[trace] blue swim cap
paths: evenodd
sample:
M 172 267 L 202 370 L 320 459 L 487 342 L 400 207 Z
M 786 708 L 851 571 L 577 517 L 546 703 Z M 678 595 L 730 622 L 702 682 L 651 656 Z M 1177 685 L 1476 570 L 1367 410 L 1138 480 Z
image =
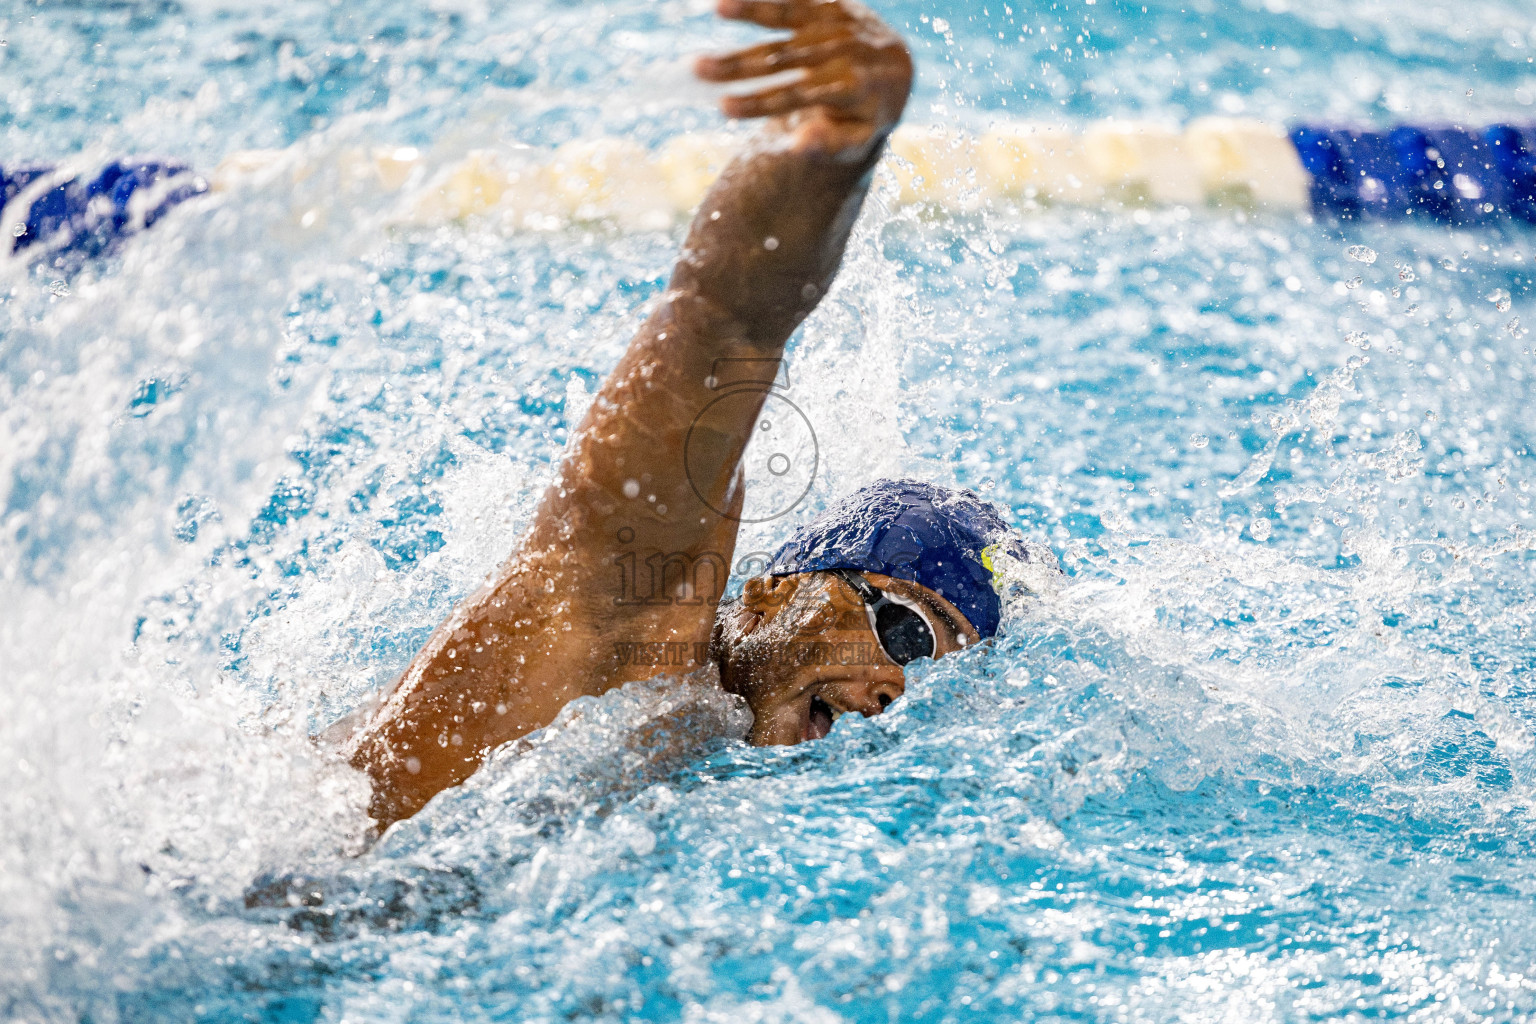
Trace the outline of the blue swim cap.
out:
M 857 491 L 797 531 L 775 554 L 767 571 L 774 576 L 841 568 L 873 572 L 916 583 L 940 594 L 964 614 L 983 639 L 995 635 L 1001 621 L 1002 601 L 994 585 L 993 556 L 1000 550 L 1023 562 L 1032 558 L 1020 535 L 1003 519 L 995 506 L 969 491 L 952 490 L 924 482 L 883 480 Z

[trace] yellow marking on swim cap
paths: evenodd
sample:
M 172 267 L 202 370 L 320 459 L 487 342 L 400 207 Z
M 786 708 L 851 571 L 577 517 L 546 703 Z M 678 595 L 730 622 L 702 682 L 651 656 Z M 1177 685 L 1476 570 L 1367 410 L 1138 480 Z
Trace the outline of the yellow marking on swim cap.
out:
M 992 584 L 995 590 L 1000 590 L 1000 572 L 993 562 L 993 555 L 1002 549 L 1003 545 L 999 543 L 985 547 L 981 553 L 981 562 L 991 575 L 992 579 Z

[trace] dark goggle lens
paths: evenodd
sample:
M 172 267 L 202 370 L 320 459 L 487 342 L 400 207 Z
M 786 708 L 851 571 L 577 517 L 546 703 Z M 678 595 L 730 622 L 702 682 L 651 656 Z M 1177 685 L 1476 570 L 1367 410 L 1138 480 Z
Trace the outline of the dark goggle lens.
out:
M 917 658 L 933 656 L 935 645 L 933 634 L 921 615 L 908 607 L 887 601 L 876 610 L 875 621 L 877 638 L 889 657 L 898 665 L 905 666 Z

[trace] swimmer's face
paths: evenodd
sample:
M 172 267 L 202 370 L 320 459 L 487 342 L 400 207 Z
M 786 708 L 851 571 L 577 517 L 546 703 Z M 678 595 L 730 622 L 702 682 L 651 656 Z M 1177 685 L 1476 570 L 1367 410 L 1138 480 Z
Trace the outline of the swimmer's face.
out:
M 741 599 L 722 606 L 716 629 L 716 647 L 724 688 L 745 698 L 755 717 L 749 741 L 755 745 L 789 745 L 825 736 L 841 713 L 857 712 L 867 716 L 879 714 L 904 692 L 904 668 L 891 660 L 879 643 L 862 600 L 849 584 L 831 573 L 813 572 L 780 577 L 764 576 L 747 581 Z M 978 642 L 980 636 L 960 612 L 946 600 L 923 586 L 874 573 L 859 573 L 871 585 L 900 602 L 915 606 L 934 633 L 937 658 Z

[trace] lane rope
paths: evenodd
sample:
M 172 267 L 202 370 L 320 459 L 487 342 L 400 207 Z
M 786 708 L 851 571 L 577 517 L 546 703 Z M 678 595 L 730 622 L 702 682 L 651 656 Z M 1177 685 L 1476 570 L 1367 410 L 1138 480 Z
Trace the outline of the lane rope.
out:
M 1110 120 L 1078 128 L 1020 122 L 1000 124 L 980 134 L 938 126 L 903 127 L 894 134 L 886 166 L 897 202 L 968 212 L 1001 203 L 1024 209 L 1053 206 L 1234 206 L 1343 219 L 1422 219 L 1461 226 L 1512 220 L 1536 223 L 1536 126 L 1403 126 L 1377 131 L 1301 123 L 1288 129 L 1258 120 L 1210 116 L 1181 128 L 1149 122 Z M 11 237 L 13 254 L 30 249 L 93 255 L 150 226 L 174 206 L 212 190 L 235 191 L 287 176 L 295 183 L 318 174 L 320 160 L 345 181 L 396 197 L 394 223 L 434 225 L 476 218 L 492 218 L 508 230 L 556 230 L 574 223 L 611 222 L 629 228 L 667 228 L 690 213 L 743 140 L 721 132 L 677 135 L 654 150 L 614 136 L 579 140 L 551 150 L 513 144 L 438 160 L 416 148 L 341 149 L 316 159 L 295 149 L 235 152 L 205 179 L 183 164 L 166 160 L 119 160 L 89 173 L 42 165 L 0 169 L 0 228 Z M 316 210 L 294 212 L 307 227 Z

